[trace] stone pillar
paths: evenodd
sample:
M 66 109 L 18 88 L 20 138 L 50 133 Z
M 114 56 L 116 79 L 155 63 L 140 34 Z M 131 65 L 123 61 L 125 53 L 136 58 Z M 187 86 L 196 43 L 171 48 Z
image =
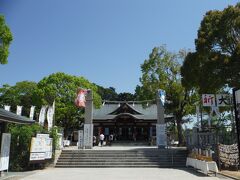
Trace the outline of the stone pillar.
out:
M 192 132 L 192 145 L 195 147 L 199 145 L 198 140 L 198 132 L 196 127 L 193 127 Z
M 86 100 L 85 115 L 84 132 L 84 148 L 87 149 L 92 149 L 93 143 L 93 112 L 93 97 L 92 90 L 88 90 L 88 92 L 86 96 Z
M 167 144 L 167 143 L 166 126 L 164 118 L 164 110 L 163 103 L 160 98 L 159 93 L 158 91 L 157 94 L 156 98 L 157 102 L 157 116 L 156 133 L 156 143 L 159 149 L 160 148 L 166 148 Z

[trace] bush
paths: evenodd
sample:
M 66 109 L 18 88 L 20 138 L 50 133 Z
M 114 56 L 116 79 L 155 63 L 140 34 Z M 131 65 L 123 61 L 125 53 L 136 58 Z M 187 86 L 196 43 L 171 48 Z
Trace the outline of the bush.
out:
M 38 124 L 28 125 L 9 124 L 8 126 L 8 130 L 11 135 L 10 164 L 9 169 L 13 171 L 23 171 L 29 169 L 29 160 L 30 152 L 31 138 L 35 136 L 36 136 L 37 133 L 47 133 L 47 130 L 46 130 Z

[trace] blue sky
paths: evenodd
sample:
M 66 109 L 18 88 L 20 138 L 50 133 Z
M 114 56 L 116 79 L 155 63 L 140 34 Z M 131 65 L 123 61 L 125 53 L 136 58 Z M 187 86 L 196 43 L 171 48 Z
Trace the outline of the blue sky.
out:
M 5 16 L 7 23 L 10 27 L 14 37 L 13 41 L 10 48 L 9 63 L 6 65 L 0 65 L 0 85 L 7 83 L 13 85 L 17 82 L 25 80 L 33 81 L 37 82 L 44 77 L 56 72 L 64 72 L 68 74 L 79 76 L 83 76 L 92 82 L 107 87 L 115 87 L 117 92 L 133 92 L 139 81 L 141 74 L 140 66 L 143 62 L 147 58 L 153 47 L 166 44 L 168 50 L 176 52 L 181 48 L 194 49 L 194 43 L 200 23 L 206 11 L 216 9 L 221 10 L 230 5 L 234 5 L 239 1 L 235 0 L 164 0 L 72 0 L 70 1 L 62 0 L 0 0 L 0 13 Z

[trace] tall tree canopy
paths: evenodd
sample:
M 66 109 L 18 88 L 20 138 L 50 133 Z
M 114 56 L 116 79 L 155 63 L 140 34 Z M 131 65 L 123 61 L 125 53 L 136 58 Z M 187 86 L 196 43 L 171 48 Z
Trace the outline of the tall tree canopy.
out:
M 159 89 L 162 89 L 166 91 L 166 98 L 168 102 L 165 106 L 166 113 L 172 113 L 175 115 L 177 124 L 179 142 L 181 145 L 183 141 L 182 130 L 183 116 L 189 113 L 191 109 L 191 105 L 195 99 L 194 98 L 193 93 L 184 88 L 181 83 L 180 70 L 180 63 L 183 59 L 185 53 L 182 51 L 177 54 L 174 54 L 167 51 L 165 46 L 160 46 L 162 47 L 157 47 L 153 49 L 151 54 L 149 55 L 149 59 L 145 60 L 143 64 L 141 65 L 142 77 L 140 78 L 141 86 L 137 86 L 136 91 L 137 98 L 140 100 L 156 99 L 156 94 Z
M 76 97 L 78 87 L 89 89 L 93 90 L 93 94 L 94 106 L 99 107 L 101 103 L 101 97 L 97 93 L 97 86 L 91 83 L 83 77 L 78 77 L 69 75 L 62 73 L 56 73 L 43 78 L 39 83 L 25 81 L 16 83 L 14 86 L 4 85 L 0 88 L 0 105 L 11 105 L 11 110 L 14 111 L 16 110 L 16 106 L 19 105 L 23 106 L 23 115 L 29 116 L 29 113 L 31 105 L 35 105 L 38 114 L 42 105 L 52 105 L 55 99 L 56 110 L 55 121 L 55 125 L 57 125 L 64 128 L 65 132 L 65 135 L 67 135 L 67 130 L 71 130 L 79 127 L 79 122 L 82 122 L 84 119 L 83 114 L 84 110 L 80 109 L 75 106 L 74 101 Z M 38 118 L 37 114 L 36 118 Z
M 118 96 L 117 92 L 116 92 L 114 87 L 105 88 L 101 86 L 95 85 L 98 87 L 98 91 L 97 91 L 100 96 L 101 96 L 102 100 L 108 100 L 112 101 L 116 100 Z
M 121 101 L 132 101 L 136 100 L 136 95 L 131 93 L 125 92 L 121 93 L 119 93 L 117 98 L 116 99 L 116 100 Z
M 79 127 L 79 121 L 83 121 L 83 109 L 79 109 L 74 105 L 74 101 L 76 97 L 76 93 L 78 88 L 79 87 L 87 89 L 91 89 L 93 92 L 93 98 L 95 106 L 99 107 L 101 103 L 101 97 L 97 93 L 97 87 L 84 78 L 80 77 L 73 76 L 62 73 L 56 73 L 42 79 L 38 84 L 38 94 L 41 99 L 41 104 L 52 104 L 55 99 L 56 105 L 56 109 L 55 124 L 64 128 L 66 136 L 66 130 L 70 130 Z
M 185 87 L 190 88 L 195 87 L 199 88 L 200 93 L 214 92 L 226 85 L 230 87 L 240 87 L 240 2 L 235 6 L 229 6 L 222 11 L 215 10 L 207 12 L 201 23 L 201 25 L 198 31 L 198 36 L 195 42 L 196 48 L 196 52 L 190 53 L 187 56 L 185 60 L 182 68 L 181 73 L 183 77 L 183 83 Z
M 7 62 L 7 58 L 9 54 L 9 46 L 13 38 L 11 32 L 9 28 L 6 24 L 5 21 L 4 16 L 0 15 L 0 64 L 6 64 Z
M 30 106 L 35 104 L 36 102 L 36 98 L 34 95 L 37 89 L 37 83 L 28 81 L 23 81 L 21 82 L 17 82 L 14 86 L 6 85 L 8 84 L 3 85 L 0 89 L 0 105 L 10 105 L 13 112 L 14 111 L 16 110 L 16 106 L 19 105 L 23 106 L 23 115 L 29 116 Z

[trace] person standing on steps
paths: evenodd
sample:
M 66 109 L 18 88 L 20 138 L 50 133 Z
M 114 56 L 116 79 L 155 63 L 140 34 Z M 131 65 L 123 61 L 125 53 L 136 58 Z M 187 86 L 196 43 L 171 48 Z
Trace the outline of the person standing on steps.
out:
M 101 132 L 99 139 L 100 139 L 100 143 L 102 147 L 103 146 L 104 136 Z
M 96 146 L 96 136 L 93 136 L 93 146 Z
M 109 146 L 113 145 L 112 144 L 113 138 L 113 134 L 110 134 L 109 139 Z

